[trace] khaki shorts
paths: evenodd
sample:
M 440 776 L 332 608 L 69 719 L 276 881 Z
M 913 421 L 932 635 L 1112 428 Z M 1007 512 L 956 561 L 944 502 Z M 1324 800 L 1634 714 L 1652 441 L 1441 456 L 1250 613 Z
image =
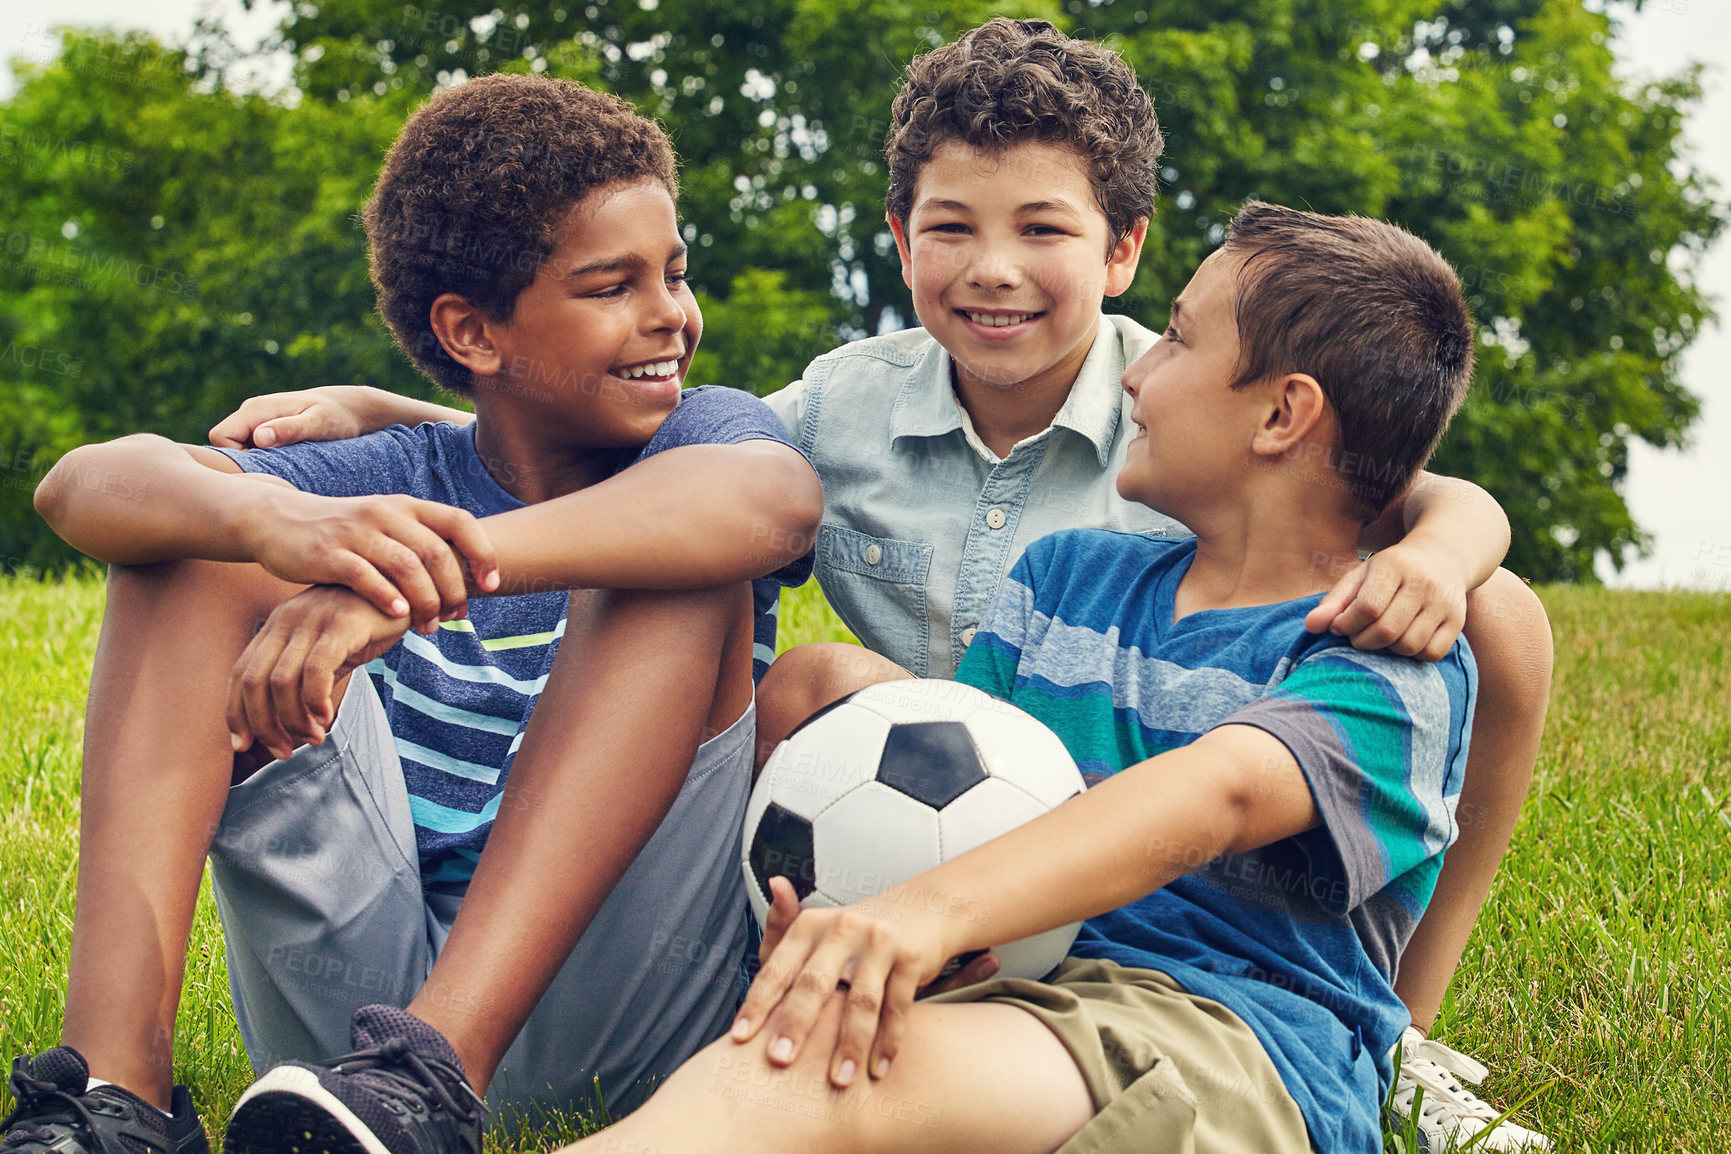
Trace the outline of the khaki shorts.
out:
M 1105 961 L 1068 957 L 1046 981 L 995 979 L 925 999 L 929 1003 L 992 1001 L 1014 1005 L 1042 1021 L 1073 1056 L 1094 1100 L 1096 1116 L 1061 1148 L 1059 1154 L 1174 1154 L 1307 1152 L 1310 1146 L 1303 1117 L 1257 1037 L 1245 1023 L 1220 1003 L 1188 993 L 1166 974 Z

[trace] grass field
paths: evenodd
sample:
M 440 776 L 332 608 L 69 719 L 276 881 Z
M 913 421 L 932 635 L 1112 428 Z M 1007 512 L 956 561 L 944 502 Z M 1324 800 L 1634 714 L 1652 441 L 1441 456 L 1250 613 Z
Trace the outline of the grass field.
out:
M 1494 1072 L 1485 1096 L 1503 1106 L 1539 1090 L 1522 1115 L 1568 1150 L 1731 1152 L 1731 870 L 1731 596 L 1543 589 L 1557 640 L 1555 687 L 1540 762 L 1527 810 L 1439 1023 L 1437 1036 L 1487 1062 Z M 74 896 L 80 727 L 102 600 L 100 581 L 88 578 L 59 584 L 1 580 L 0 711 L 0 1057 L 46 1048 L 57 1042 Z M 220 932 L 207 893 L 195 928 L 176 1042 L 176 1071 L 215 1130 L 251 1077 L 229 1004 Z M 784 644 L 846 635 L 808 585 L 784 606 Z M 524 1141 L 524 1149 L 547 1147 L 575 1132 L 564 1123 Z

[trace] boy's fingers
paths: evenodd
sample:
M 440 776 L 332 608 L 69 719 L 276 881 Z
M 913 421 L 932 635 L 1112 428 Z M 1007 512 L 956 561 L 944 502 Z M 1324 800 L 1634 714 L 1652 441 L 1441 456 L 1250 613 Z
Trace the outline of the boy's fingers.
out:
M 829 998 L 835 994 L 842 969 L 860 943 L 854 935 L 846 933 L 831 933 L 822 941 L 793 978 L 767 1026 L 767 1058 L 773 1065 L 786 1066 L 796 1057 Z
M 409 613 L 417 627 L 436 619 L 440 612 L 439 595 L 421 559 L 412 548 L 385 532 L 379 532 L 366 546 L 367 559 L 387 578 L 393 583 L 409 606 Z
M 1350 635 L 1353 647 L 1368 651 L 1385 649 L 1397 643 L 1425 608 L 1425 598 L 1423 588 L 1415 581 L 1404 582 L 1375 620 Z
M 1420 659 L 1433 664 L 1442 661 L 1452 649 L 1460 634 L 1460 629 L 1446 622 L 1443 627 L 1437 630 L 1421 652 L 1417 654 Z
M 402 525 L 394 527 L 400 541 L 416 554 L 434 586 L 439 603 L 436 615 L 439 620 L 455 619 L 466 614 L 467 589 L 459 559 L 449 543 L 425 525 L 406 517 Z
M 250 644 L 231 668 L 226 691 L 225 708 L 225 723 L 230 733 L 232 750 L 237 753 L 244 751 L 254 743 L 254 735 L 246 719 L 241 688 L 241 679 L 250 660 L 251 650 Z
M 367 600 L 382 613 L 395 618 L 407 616 L 410 612 L 410 605 L 395 586 L 366 558 L 352 552 L 347 554 L 335 564 L 333 584 L 342 584 Z
M 1342 610 L 1352 602 L 1365 578 L 1367 563 L 1360 563 L 1339 580 L 1323 599 L 1307 616 L 1304 623 L 1306 631 L 1317 635 L 1328 630 Z
M 276 442 L 269 442 L 258 439 L 258 431 L 267 422 L 296 414 L 307 408 L 310 402 L 307 394 L 296 392 L 247 399 L 236 411 L 211 428 L 208 436 L 211 444 L 217 447 L 244 449 L 252 445 L 266 447 Z
M 282 638 L 274 627 L 275 616 L 252 641 L 244 658 L 245 665 L 238 680 L 239 706 L 254 742 L 262 745 L 275 757 L 282 758 L 287 737 L 281 731 L 269 706 L 269 677 L 281 648 Z
M 1382 616 L 1400 588 L 1401 582 L 1399 574 L 1389 567 L 1378 568 L 1373 558 L 1365 563 L 1363 578 L 1353 598 L 1332 624 L 1331 631 L 1338 635 L 1354 637 Z
M 272 711 L 285 737 L 296 746 L 311 743 L 314 727 L 305 697 L 306 663 L 317 633 L 302 628 L 291 632 L 268 679 Z
M 814 944 L 796 932 L 782 942 L 772 955 L 766 958 L 754 980 L 731 1028 L 731 1036 L 736 1043 L 749 1040 L 766 1021 L 804 966 Z
M 892 971 L 886 990 L 877 1037 L 870 1061 L 870 1074 L 873 1079 L 882 1078 L 888 1071 L 889 1065 L 896 1055 L 905 1029 L 908 1011 L 917 991 L 918 975 L 909 967 L 903 966 Z
M 767 917 L 760 953 L 760 961 L 768 959 L 801 912 L 792 884 L 786 877 L 777 876 L 770 879 L 771 904 Z
M 302 696 L 317 730 L 316 740 L 320 740 L 333 722 L 335 709 L 332 700 L 332 691 L 338 671 L 348 655 L 341 650 L 347 648 L 329 634 L 321 636 L 310 652 L 303 673 Z
M 275 418 L 259 424 L 252 432 L 253 443 L 259 447 L 278 447 L 310 440 L 328 439 L 323 422 L 314 409 L 309 408 L 299 414 Z
M 421 520 L 462 555 L 480 590 L 490 592 L 498 587 L 499 579 L 495 549 L 489 535 L 479 521 L 465 510 L 432 502 L 421 502 L 418 508 Z
M 966 987 L 988 979 L 998 972 L 1001 964 L 994 952 L 987 950 L 970 959 L 953 974 L 936 981 L 918 993 L 922 997 Z
M 885 1000 L 890 959 L 881 950 L 873 950 L 857 960 L 845 991 L 846 1007 L 829 1069 L 830 1081 L 838 1088 L 847 1088 L 865 1067 L 878 1033 Z

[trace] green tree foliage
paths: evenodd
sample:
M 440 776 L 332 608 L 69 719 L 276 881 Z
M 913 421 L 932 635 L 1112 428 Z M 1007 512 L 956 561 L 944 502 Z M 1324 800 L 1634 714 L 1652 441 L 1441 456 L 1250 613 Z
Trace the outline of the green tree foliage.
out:
M 1384 215 L 1431 239 L 1462 271 L 1485 332 L 1478 382 L 1435 467 L 1482 482 L 1506 504 L 1516 528 L 1510 565 L 1533 579 L 1591 579 L 1594 553 L 1643 543 L 1620 494 L 1629 437 L 1678 445 L 1697 409 L 1676 378 L 1678 355 L 1708 316 L 1690 272 L 1722 224 L 1710 190 L 1679 155 L 1682 118 L 1699 93 L 1693 75 L 1642 88 L 1612 76 L 1611 19 L 1566 0 L 1274 0 L 1154 6 L 1130 0 L 1019 3 L 789 0 L 528 0 L 500 9 L 492 1 L 299 3 L 280 29 L 295 62 L 294 91 L 278 97 L 234 94 L 222 81 L 241 62 L 217 30 L 205 29 L 188 52 L 166 52 L 145 40 L 69 34 L 58 56 L 26 68 L 20 93 L 0 110 L 0 144 L 15 175 L 0 193 L 0 229 L 8 238 L 0 289 L 9 359 L 0 363 L 0 438 L 8 483 L 0 497 L 0 553 L 42 565 L 61 557 L 27 509 L 28 486 L 67 445 L 142 428 L 194 439 L 241 396 L 346 379 L 426 394 L 373 317 L 356 211 L 403 116 L 436 87 L 494 69 L 546 71 L 616 91 L 668 125 L 683 159 L 683 213 L 708 330 L 693 378 L 770 391 L 836 342 L 912 321 L 883 213 L 882 136 L 895 83 L 906 60 L 996 12 L 1045 17 L 1115 45 L 1138 70 L 1169 132 L 1161 201 L 1137 284 L 1119 306 L 1154 325 L 1247 195 L 1319 210 Z

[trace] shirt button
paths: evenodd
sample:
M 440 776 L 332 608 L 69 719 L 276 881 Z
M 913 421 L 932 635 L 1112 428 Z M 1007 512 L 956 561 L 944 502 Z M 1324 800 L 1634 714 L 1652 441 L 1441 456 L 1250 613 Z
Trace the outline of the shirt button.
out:
M 989 528 L 994 530 L 1002 528 L 1008 519 L 1002 507 L 993 507 L 987 512 L 985 520 Z
M 881 562 L 882 556 L 882 551 L 879 545 L 875 544 L 869 544 L 865 551 L 865 559 L 868 565 L 875 566 Z
M 975 627 L 970 627 L 962 631 L 961 639 L 965 647 L 970 645 L 974 639 L 977 631 Z

